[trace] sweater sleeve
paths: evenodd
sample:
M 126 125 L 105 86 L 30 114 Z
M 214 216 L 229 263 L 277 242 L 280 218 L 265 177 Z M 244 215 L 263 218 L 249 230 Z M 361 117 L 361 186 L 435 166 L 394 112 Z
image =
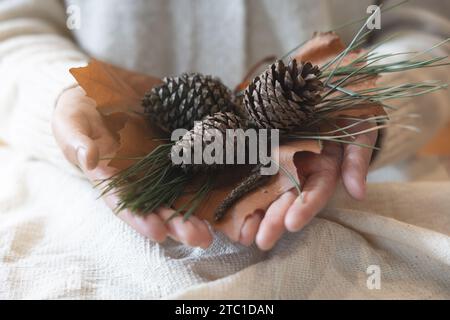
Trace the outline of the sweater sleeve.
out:
M 450 122 L 450 90 L 443 89 L 436 92 L 410 98 L 386 101 L 386 103 L 396 108 L 396 110 L 387 110 L 390 117 L 391 126 L 382 132 L 380 143 L 381 149 L 372 164 L 373 169 L 402 160 L 413 155 L 422 147 L 442 128 Z M 394 39 L 380 46 L 377 51 L 382 54 L 406 52 L 423 52 L 444 41 L 450 32 L 450 23 L 440 16 L 419 8 L 411 8 L 385 19 L 383 30 L 384 37 L 388 37 L 390 33 L 396 35 Z M 448 83 L 448 66 L 419 69 L 406 72 L 387 74 L 382 76 L 379 86 L 393 86 L 404 83 L 414 83 L 435 80 Z M 423 55 L 417 59 L 426 59 L 435 57 L 448 56 L 450 52 L 450 46 L 448 42 Z M 417 128 L 419 132 L 408 130 L 394 124 L 408 125 Z M 405 56 L 398 56 L 394 59 L 405 59 Z M 383 63 L 389 62 L 383 59 Z
M 46 160 L 71 171 L 75 173 L 74 169 L 64 158 L 56 143 L 51 130 L 51 119 L 55 104 L 60 94 L 66 89 L 75 85 L 75 81 L 68 71 L 72 67 L 85 65 L 87 58 L 71 40 L 65 22 L 66 17 L 64 7 L 60 1 L 54 0 L 41 1 L 37 0 L 0 0 L 0 139 L 12 148 L 21 153 L 26 157 Z

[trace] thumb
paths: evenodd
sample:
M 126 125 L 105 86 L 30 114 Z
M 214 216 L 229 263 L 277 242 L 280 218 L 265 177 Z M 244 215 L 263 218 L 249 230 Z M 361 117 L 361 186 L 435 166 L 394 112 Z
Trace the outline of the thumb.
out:
M 365 198 L 366 190 L 366 177 L 368 173 L 372 154 L 372 149 L 367 148 L 354 145 L 347 145 L 344 150 L 344 156 L 341 171 L 344 185 L 349 194 L 356 200 L 362 200 Z M 377 134 L 374 134 L 359 136 L 355 141 L 358 143 L 369 145 L 371 146 L 375 144 Z
M 65 156 L 71 163 L 80 167 L 84 171 L 88 171 L 93 169 L 97 166 L 99 159 L 99 151 L 96 143 L 84 132 L 88 132 L 87 128 L 85 128 L 78 123 L 74 123 L 70 120 L 60 119 L 63 121 L 55 121 L 53 127 L 54 135 L 58 144 L 62 150 Z
M 80 167 L 84 171 L 89 171 L 95 169 L 98 164 L 99 158 L 99 154 L 98 149 L 94 141 L 85 135 L 79 134 L 76 138 L 72 143 L 72 147 L 70 149 L 70 153 L 74 152 L 74 155 L 70 155 L 70 158 L 73 159 L 72 162 Z

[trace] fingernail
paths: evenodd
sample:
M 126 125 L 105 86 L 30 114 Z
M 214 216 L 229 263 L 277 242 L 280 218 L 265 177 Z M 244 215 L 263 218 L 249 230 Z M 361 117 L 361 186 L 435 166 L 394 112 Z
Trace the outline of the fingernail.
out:
M 86 170 L 87 160 L 87 150 L 83 147 L 79 147 L 77 150 L 77 158 L 79 167 L 83 170 Z

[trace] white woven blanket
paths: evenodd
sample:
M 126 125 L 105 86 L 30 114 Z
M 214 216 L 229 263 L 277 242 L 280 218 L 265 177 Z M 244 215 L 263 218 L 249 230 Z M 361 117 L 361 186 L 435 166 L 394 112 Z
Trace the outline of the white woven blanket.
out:
M 450 182 L 411 183 L 371 185 L 368 201 L 358 204 L 338 194 L 332 206 L 302 232 L 285 236 L 272 252 L 265 254 L 254 248 L 249 249 L 230 243 L 219 235 L 209 250 L 190 249 L 169 241 L 161 246 L 144 239 L 115 217 L 96 196 L 89 184 L 45 163 L 21 160 L 3 147 L 0 152 L 0 298 L 74 299 L 209 298 L 422 298 L 450 298 Z

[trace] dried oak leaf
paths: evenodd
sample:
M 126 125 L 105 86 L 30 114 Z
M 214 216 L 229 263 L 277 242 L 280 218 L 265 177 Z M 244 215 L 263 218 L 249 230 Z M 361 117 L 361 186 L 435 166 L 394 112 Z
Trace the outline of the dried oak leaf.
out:
M 316 32 L 311 39 L 306 42 L 295 54 L 295 58 L 300 61 L 308 61 L 314 64 L 321 65 L 327 62 L 345 49 L 345 46 L 340 37 L 336 33 L 332 32 Z
M 419 151 L 419 155 L 428 155 L 450 156 L 450 145 L 448 141 L 448 137 L 450 136 L 450 123 L 447 126 L 440 130 L 438 132 L 424 148 Z
M 130 71 L 121 68 L 92 58 L 87 67 L 75 68 L 71 69 L 70 71 L 77 81 L 80 86 L 84 89 L 87 95 L 96 101 L 97 107 L 102 114 L 110 114 L 116 112 L 132 112 L 134 111 L 141 112 L 141 100 L 147 90 L 152 87 L 162 82 L 160 79 Z

